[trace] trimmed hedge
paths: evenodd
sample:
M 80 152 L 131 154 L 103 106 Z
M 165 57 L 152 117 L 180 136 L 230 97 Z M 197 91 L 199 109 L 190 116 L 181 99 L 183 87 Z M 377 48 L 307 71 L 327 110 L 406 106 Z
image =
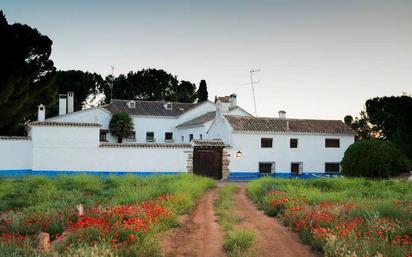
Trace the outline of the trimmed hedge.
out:
M 396 148 L 394 144 L 388 141 L 373 139 L 363 140 L 354 143 L 346 150 L 342 162 L 342 173 L 347 176 L 354 177 L 385 178 L 398 175 L 400 173 L 409 171 L 410 167 L 410 161 Z

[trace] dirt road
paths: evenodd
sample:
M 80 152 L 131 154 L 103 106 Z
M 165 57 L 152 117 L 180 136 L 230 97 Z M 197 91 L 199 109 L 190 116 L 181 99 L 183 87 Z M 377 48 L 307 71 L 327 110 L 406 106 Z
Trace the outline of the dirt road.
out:
M 199 201 L 194 211 L 184 220 L 182 226 L 173 230 L 163 237 L 160 244 L 162 256 L 170 257 L 174 256 L 181 257 L 217 257 L 226 256 L 223 250 L 223 236 L 214 214 L 213 203 L 216 198 L 216 189 L 212 189 L 207 192 Z M 234 198 L 235 202 L 236 210 L 235 214 L 242 218 L 242 222 L 237 226 L 247 229 L 254 230 L 256 235 L 256 241 L 250 250 L 251 256 L 268 257 L 313 257 L 317 256 L 305 245 L 301 242 L 296 234 L 291 232 L 279 223 L 276 219 L 266 216 L 263 212 L 259 211 L 246 195 L 244 185 L 240 185 L 241 190 L 235 194 Z
M 256 234 L 256 239 L 255 243 L 250 250 L 255 256 L 288 257 L 313 257 L 318 256 L 312 252 L 309 246 L 303 244 L 300 240 L 297 234 L 290 231 L 277 220 L 266 215 L 261 211 L 259 211 L 247 196 L 245 191 L 245 187 L 241 187 L 240 191 L 236 193 L 234 197 L 237 210 L 235 214 L 242 218 L 242 222 L 239 226 L 246 229 L 254 230 Z
M 163 238 L 160 243 L 161 254 L 166 257 L 215 257 L 219 257 L 226 256 L 223 250 L 223 236 L 214 214 L 213 203 L 216 198 L 216 194 L 217 188 L 207 191 L 205 194 L 199 201 L 194 211 L 186 218 L 181 227 L 174 230 Z

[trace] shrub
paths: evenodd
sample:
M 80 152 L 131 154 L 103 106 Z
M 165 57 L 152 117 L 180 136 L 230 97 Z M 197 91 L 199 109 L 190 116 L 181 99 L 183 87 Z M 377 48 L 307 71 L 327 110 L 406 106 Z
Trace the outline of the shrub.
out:
M 403 154 L 390 142 L 381 140 L 372 139 L 370 140 L 365 140 L 359 141 L 353 144 L 346 150 L 342 163 L 342 173 L 347 176 L 356 177 L 385 178 L 397 175 L 401 172 L 405 172 L 409 170 L 410 163 Z

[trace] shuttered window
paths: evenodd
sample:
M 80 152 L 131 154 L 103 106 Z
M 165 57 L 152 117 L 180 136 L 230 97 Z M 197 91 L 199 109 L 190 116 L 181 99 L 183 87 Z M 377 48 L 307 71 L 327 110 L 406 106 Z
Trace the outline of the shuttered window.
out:
M 269 162 L 260 162 L 259 165 L 259 173 L 263 173 L 265 174 L 272 173 L 275 169 L 275 163 Z
M 303 163 L 301 162 L 295 162 L 291 163 L 291 172 L 292 174 L 296 174 L 296 175 L 302 172 L 303 168 Z
M 340 163 L 325 163 L 325 172 L 340 172 Z
M 325 139 L 325 147 L 328 148 L 339 148 L 340 146 L 340 140 L 338 139 Z
M 290 148 L 298 148 L 298 139 L 294 138 L 296 139 L 290 139 Z
M 272 148 L 273 143 L 273 139 L 271 138 L 261 138 L 261 148 Z

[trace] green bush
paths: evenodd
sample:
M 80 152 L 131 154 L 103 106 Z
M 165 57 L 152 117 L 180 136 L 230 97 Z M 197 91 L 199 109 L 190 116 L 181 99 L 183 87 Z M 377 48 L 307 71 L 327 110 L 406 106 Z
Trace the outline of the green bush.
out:
M 370 140 L 365 140 L 359 141 L 353 144 L 346 150 L 342 163 L 342 172 L 345 176 L 356 177 L 383 178 L 387 178 L 391 176 L 395 176 L 402 172 L 407 172 L 410 167 L 410 162 L 391 142 L 380 140 L 372 139 Z

